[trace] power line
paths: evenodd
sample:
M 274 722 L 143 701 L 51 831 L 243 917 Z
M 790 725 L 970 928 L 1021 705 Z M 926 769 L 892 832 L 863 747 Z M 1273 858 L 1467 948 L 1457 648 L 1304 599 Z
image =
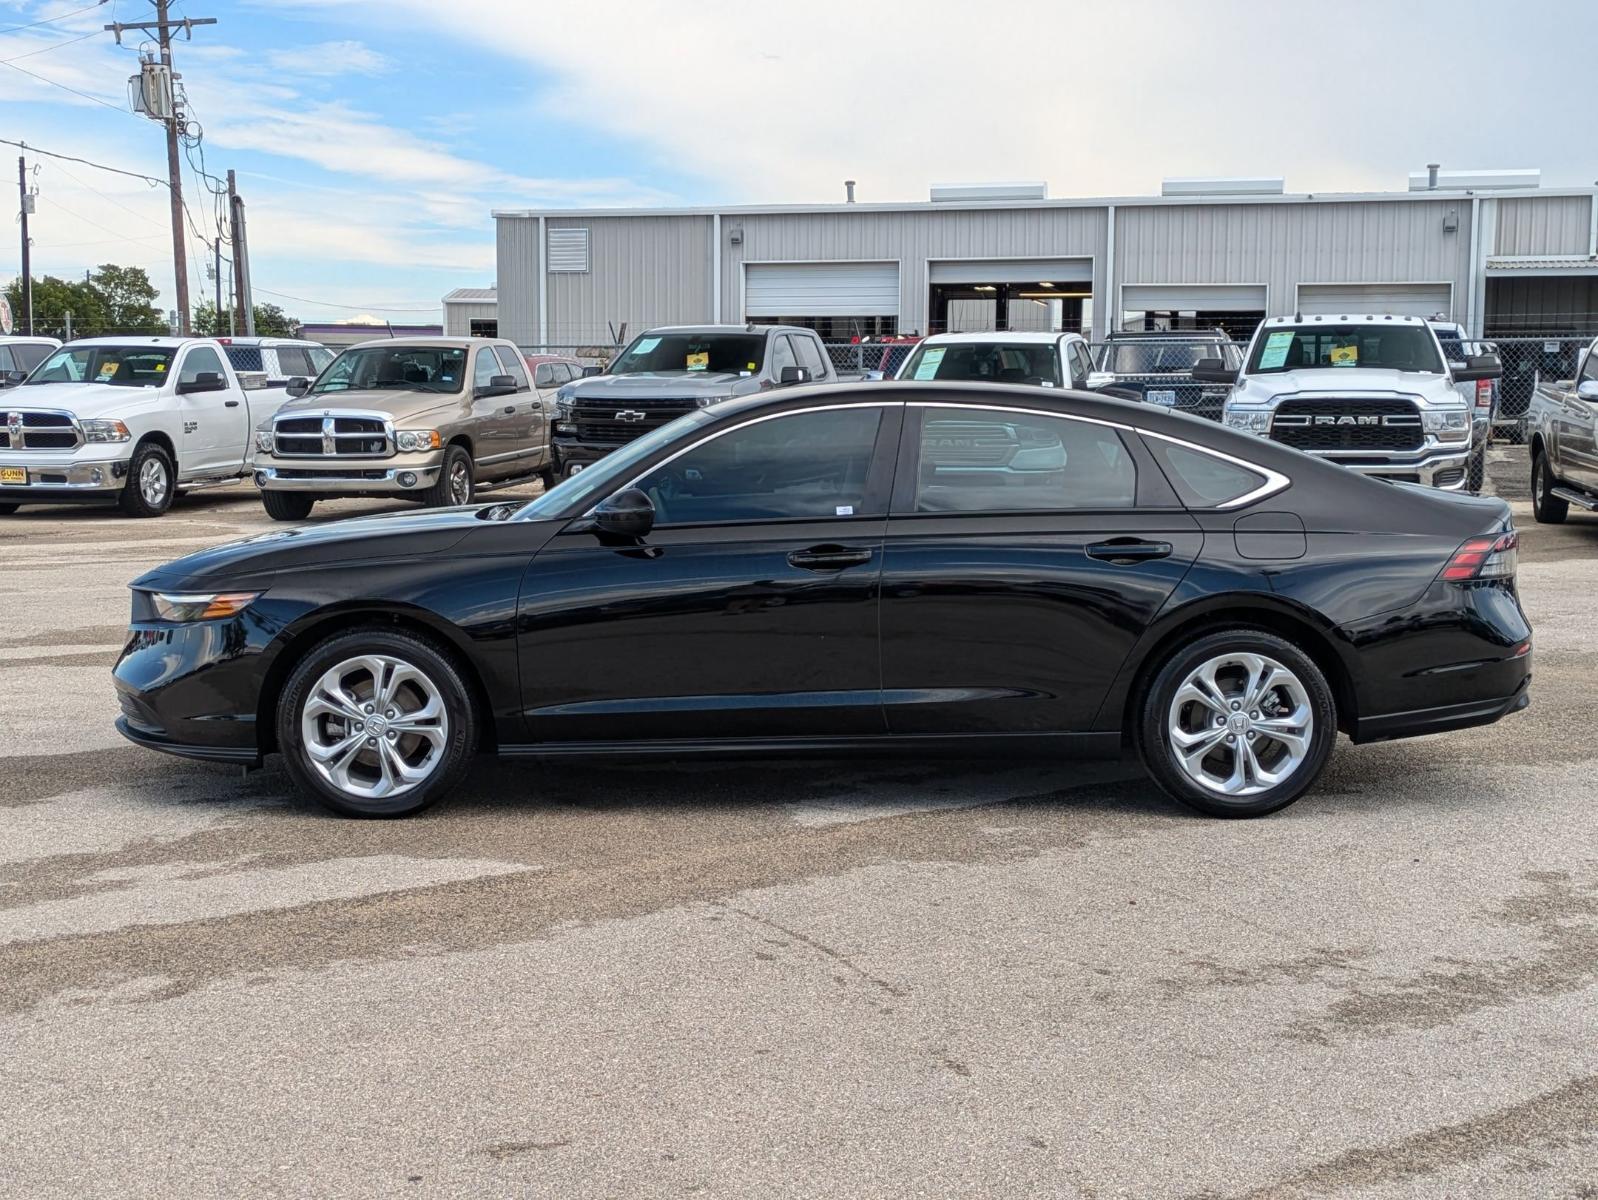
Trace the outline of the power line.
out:
M 95 36 L 102 31 L 91 31 L 76 37 L 68 39 L 3 59 L 0 59 L 0 63 L 10 64 L 20 59 L 30 57 L 82 41 Z
M 8 34 L 55 23 L 104 5 L 108 0 L 95 0 L 95 2 L 74 10 L 49 18 L 42 19 L 31 23 L 0 29 L 0 34 Z
M 435 304 L 424 307 L 390 306 L 378 304 L 354 305 L 333 303 L 280 292 L 255 285 L 254 290 L 285 299 L 293 300 L 300 303 L 358 312 L 374 309 L 383 312 L 437 312 L 441 306 Z
M 4 65 L 40 81 L 51 85 L 124 115 L 133 116 L 129 111 L 117 105 L 112 104 L 98 97 L 61 83 L 17 65 L 10 61 L 0 61 L 0 65 Z
M 0 138 L 0 143 L 14 146 L 34 154 L 77 163 L 98 169 L 138 179 L 155 186 L 168 186 L 167 181 L 119 168 L 109 166 L 79 157 L 48 151 L 24 142 Z

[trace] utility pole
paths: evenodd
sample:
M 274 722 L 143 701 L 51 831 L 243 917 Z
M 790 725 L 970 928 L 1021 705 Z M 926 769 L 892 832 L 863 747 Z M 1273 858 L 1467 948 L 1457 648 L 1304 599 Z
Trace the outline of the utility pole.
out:
M 31 337 L 34 332 L 30 257 L 29 216 L 33 204 L 27 188 L 25 156 L 19 156 L 19 187 L 20 209 L 22 297 L 22 322 L 26 334 Z
M 255 337 L 255 323 L 253 311 L 253 298 L 251 290 L 244 199 L 237 194 L 235 172 L 230 168 L 227 176 L 233 259 L 234 287 L 238 321 L 246 336 Z
M 212 336 L 221 336 L 222 328 L 223 301 L 222 297 L 223 289 L 223 280 L 221 270 L 221 239 L 220 235 L 214 240 L 214 274 L 216 293 L 214 331 Z
M 171 38 L 173 29 L 181 27 L 190 39 L 193 26 L 217 24 L 215 18 L 188 18 L 175 22 L 169 19 L 169 0 L 153 0 L 157 16 L 154 22 L 114 23 L 103 27 L 114 34 L 119 45 L 123 31 L 138 30 L 156 33 L 160 49 L 160 94 L 153 98 L 140 89 L 146 115 L 163 122 L 166 135 L 175 284 L 179 333 L 185 335 L 191 332 L 191 319 L 179 142 L 185 119 L 177 107 L 176 76 L 172 71 Z M 148 81 L 150 75 L 143 71 L 142 76 Z

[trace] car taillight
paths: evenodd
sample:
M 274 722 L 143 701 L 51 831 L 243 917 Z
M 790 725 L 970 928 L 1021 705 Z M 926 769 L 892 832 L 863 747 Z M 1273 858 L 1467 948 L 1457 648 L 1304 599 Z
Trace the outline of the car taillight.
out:
M 1443 570 L 1440 577 L 1445 580 L 1458 582 L 1513 578 L 1516 570 L 1518 535 L 1514 530 L 1500 535 L 1470 538 L 1457 550 Z
M 1490 409 L 1492 402 L 1492 386 L 1489 380 L 1478 380 L 1476 384 L 1476 407 L 1480 409 Z

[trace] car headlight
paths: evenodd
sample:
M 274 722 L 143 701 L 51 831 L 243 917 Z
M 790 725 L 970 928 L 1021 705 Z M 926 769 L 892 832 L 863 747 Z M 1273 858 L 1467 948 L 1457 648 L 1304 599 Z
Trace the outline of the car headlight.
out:
M 440 449 L 442 444 L 440 434 L 435 430 L 408 430 L 396 432 L 395 442 L 397 449 L 402 452 L 414 452 Z
M 723 395 L 721 396 L 702 396 L 696 398 L 696 403 L 699 408 L 705 408 L 717 403 L 733 398 L 729 395 Z
M 91 443 L 121 443 L 129 441 L 131 436 L 127 427 L 121 420 L 107 419 L 87 419 L 80 422 L 85 441 Z
M 1469 411 L 1462 408 L 1440 411 L 1427 411 L 1422 414 L 1423 427 L 1426 432 L 1434 434 L 1439 442 L 1463 442 L 1468 440 L 1471 420 Z
M 206 594 L 152 593 L 151 600 L 158 619 L 175 623 L 186 623 L 232 617 L 246 609 L 261 593 L 239 593 Z
M 270 429 L 255 431 L 255 445 L 258 452 L 270 454 L 274 451 L 274 434 Z
M 1248 409 L 1232 408 L 1223 410 L 1223 425 L 1230 428 L 1262 435 L 1269 433 L 1272 411 L 1267 409 Z

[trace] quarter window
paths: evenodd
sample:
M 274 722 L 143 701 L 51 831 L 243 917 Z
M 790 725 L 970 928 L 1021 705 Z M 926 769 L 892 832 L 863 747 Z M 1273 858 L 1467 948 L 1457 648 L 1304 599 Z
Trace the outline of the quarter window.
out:
M 698 445 L 646 475 L 636 484 L 651 497 L 659 524 L 697 524 L 731 522 L 846 518 L 863 514 L 867 480 L 881 419 L 879 407 L 853 407 L 781 416 L 744 425 Z
M 1144 440 L 1183 503 L 1192 508 L 1216 507 L 1234 501 L 1263 486 L 1268 481 L 1261 473 L 1200 451 L 1151 437 Z
M 924 412 L 914 497 L 915 513 L 1055 511 L 1133 507 L 1136 494 L 1136 466 L 1115 429 L 1068 418 L 1018 412 L 952 408 L 927 408 Z

